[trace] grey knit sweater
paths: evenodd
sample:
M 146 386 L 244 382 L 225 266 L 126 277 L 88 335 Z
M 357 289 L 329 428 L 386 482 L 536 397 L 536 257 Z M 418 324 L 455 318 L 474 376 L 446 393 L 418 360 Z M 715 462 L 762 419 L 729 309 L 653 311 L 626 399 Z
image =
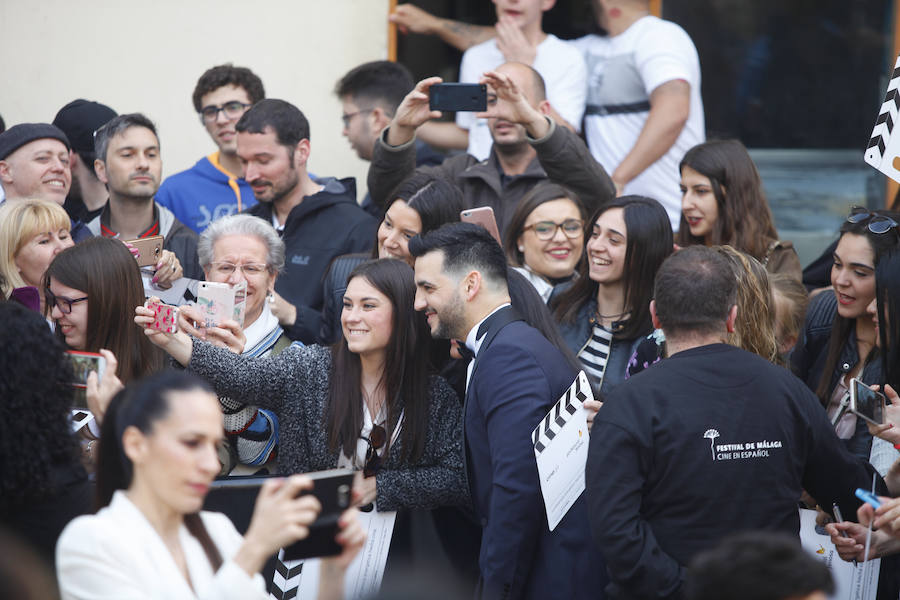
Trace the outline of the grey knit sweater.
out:
M 276 356 L 251 359 L 195 339 L 188 369 L 209 381 L 220 395 L 275 411 L 280 421 L 279 466 L 281 474 L 300 473 L 336 468 L 340 451 L 329 451 L 323 417 L 328 397 L 331 368 L 331 350 L 320 346 L 292 346 Z M 471 504 L 464 480 L 461 444 L 461 408 L 454 391 L 441 377 L 431 377 L 429 383 L 429 404 L 428 427 L 423 455 L 416 465 L 401 460 L 403 439 L 399 436 L 376 478 L 378 509 L 386 511 L 402 508 L 430 508 Z

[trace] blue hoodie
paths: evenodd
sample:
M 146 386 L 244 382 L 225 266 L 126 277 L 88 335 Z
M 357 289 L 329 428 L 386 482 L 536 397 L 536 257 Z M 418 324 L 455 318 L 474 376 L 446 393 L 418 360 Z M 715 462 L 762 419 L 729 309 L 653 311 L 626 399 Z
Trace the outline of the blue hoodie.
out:
M 251 188 L 244 179 L 234 177 L 218 164 L 219 153 L 215 152 L 207 157 L 202 158 L 191 168 L 171 176 L 164 181 L 155 195 L 156 202 L 170 210 L 177 219 L 198 233 L 202 232 L 211 222 L 219 218 L 248 209 L 257 203 Z

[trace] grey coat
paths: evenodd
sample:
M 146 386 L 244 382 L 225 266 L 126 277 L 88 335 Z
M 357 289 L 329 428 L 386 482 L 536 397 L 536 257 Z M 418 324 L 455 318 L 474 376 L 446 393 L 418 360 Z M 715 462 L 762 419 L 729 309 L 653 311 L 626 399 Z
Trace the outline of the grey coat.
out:
M 282 473 L 301 473 L 336 468 L 340 452 L 329 450 L 324 421 L 331 369 L 331 349 L 315 345 L 304 347 L 293 345 L 277 356 L 253 359 L 195 340 L 188 369 L 210 382 L 220 396 L 226 395 L 235 400 L 275 411 L 280 421 L 279 468 Z M 461 408 L 454 391 L 441 377 L 431 377 L 429 384 L 429 413 L 424 452 L 418 463 L 413 465 L 401 459 L 403 438 L 398 436 L 376 478 L 376 500 L 379 510 L 387 511 L 402 508 L 434 508 L 440 506 L 469 505 L 468 491 L 464 481 L 461 444 Z

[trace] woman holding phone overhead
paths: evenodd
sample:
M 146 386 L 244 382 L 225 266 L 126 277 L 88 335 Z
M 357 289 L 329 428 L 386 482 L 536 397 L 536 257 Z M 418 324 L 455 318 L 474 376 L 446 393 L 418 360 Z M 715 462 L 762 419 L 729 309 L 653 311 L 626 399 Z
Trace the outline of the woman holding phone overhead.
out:
M 96 515 L 78 517 L 65 528 L 57 546 L 57 571 L 63 599 L 164 598 L 192 599 L 197 598 L 267 598 L 259 569 L 276 548 L 306 537 L 321 507 L 315 497 L 299 493 L 312 488 L 312 481 L 301 475 L 266 482 L 261 489 L 246 537 L 242 538 L 225 515 L 200 511 L 211 482 L 219 470 L 216 447 L 222 436 L 222 416 L 215 396 L 205 382 L 184 373 L 169 370 L 130 386 L 114 398 L 103 421 L 97 479 L 97 500 L 102 507 Z M 320 598 L 342 598 L 342 573 L 361 546 L 365 536 L 352 513 L 344 513 L 337 541 L 345 548 L 343 554 L 322 564 L 338 570 L 338 576 L 321 578 Z
M 147 329 L 148 337 L 183 365 L 211 382 L 219 394 L 275 411 L 281 425 L 279 468 L 282 473 L 306 472 L 345 466 L 360 469 L 354 487 L 354 499 L 362 505 L 375 501 L 378 511 L 466 504 L 467 500 L 462 472 L 460 405 L 448 384 L 441 378 L 428 376 L 427 348 L 430 338 L 422 315 L 413 310 L 415 287 L 412 267 L 398 260 L 388 259 L 364 262 L 350 273 L 341 316 L 343 338 L 331 347 L 294 345 L 275 357 L 248 359 L 179 333 L 170 335 Z M 150 312 L 141 306 L 135 308 L 135 323 L 146 326 L 150 321 Z

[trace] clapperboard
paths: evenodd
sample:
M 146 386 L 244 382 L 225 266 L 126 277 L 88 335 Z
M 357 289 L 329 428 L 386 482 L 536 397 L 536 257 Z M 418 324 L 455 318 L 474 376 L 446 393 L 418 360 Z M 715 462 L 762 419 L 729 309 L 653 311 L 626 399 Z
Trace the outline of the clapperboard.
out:
M 900 113 L 900 56 L 898 56 L 894 69 L 869 142 L 865 154 L 865 161 L 894 180 L 900 182 L 900 135 L 893 135 Z
M 541 489 L 545 504 L 549 528 L 552 532 L 585 489 L 585 469 L 588 447 L 588 433 L 586 415 L 583 405 L 585 400 L 594 400 L 587 376 L 582 370 L 567 391 L 556 403 L 533 431 L 532 439 L 540 480 Z

